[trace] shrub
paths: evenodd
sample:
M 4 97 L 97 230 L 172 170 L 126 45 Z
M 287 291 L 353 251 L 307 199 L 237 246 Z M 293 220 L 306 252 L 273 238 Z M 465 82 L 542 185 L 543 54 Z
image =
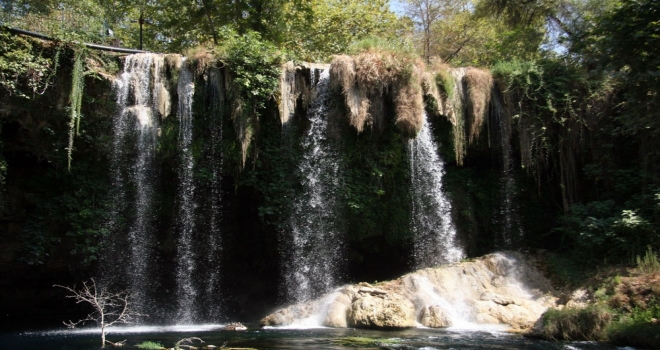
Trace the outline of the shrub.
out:
M 561 310 L 553 309 L 549 309 L 543 316 L 543 333 L 544 337 L 554 340 L 603 340 L 607 339 L 606 330 L 611 323 L 613 318 L 609 311 L 599 306 L 591 306 L 583 309 L 573 308 L 565 308 Z
M 158 350 L 163 349 L 163 347 L 160 343 L 149 341 L 145 341 L 141 343 L 136 346 L 140 349 L 153 350 Z

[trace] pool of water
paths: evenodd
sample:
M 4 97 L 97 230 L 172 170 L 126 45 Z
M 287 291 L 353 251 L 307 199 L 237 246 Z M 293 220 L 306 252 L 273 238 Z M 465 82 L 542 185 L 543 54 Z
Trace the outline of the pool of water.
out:
M 522 336 L 495 330 L 481 330 L 477 331 L 442 329 L 413 329 L 398 331 L 378 331 L 372 330 L 323 328 L 317 329 L 270 329 L 250 328 L 244 332 L 224 331 L 221 325 L 200 325 L 196 326 L 143 326 L 110 328 L 106 339 L 114 342 L 126 339 L 128 343 L 120 349 L 138 349 L 137 345 L 145 341 L 157 342 L 168 348 L 172 348 L 176 342 L 183 338 L 196 337 L 203 339 L 205 344 L 197 342 L 193 345 L 201 347 L 207 345 L 263 349 L 467 349 L 583 349 L 587 350 L 606 349 L 617 349 L 617 347 L 591 342 L 552 342 L 526 338 Z M 100 348 L 100 334 L 98 329 L 83 329 L 69 330 L 56 330 L 0 334 L 0 348 L 4 349 L 29 350 L 33 349 L 88 350 Z

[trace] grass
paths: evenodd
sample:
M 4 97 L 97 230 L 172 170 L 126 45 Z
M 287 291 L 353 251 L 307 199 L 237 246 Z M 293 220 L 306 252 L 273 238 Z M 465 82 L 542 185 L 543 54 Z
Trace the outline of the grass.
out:
M 660 272 L 660 262 L 655 252 L 649 247 L 648 247 L 644 257 L 637 256 L 636 261 L 638 270 L 643 273 L 649 274 L 656 272 Z
M 601 341 L 607 339 L 607 335 L 606 331 L 613 319 L 612 313 L 608 310 L 600 306 L 591 306 L 583 309 L 575 308 L 565 308 L 561 310 L 553 309 L 549 309 L 543 316 L 543 333 L 545 338 L 555 340 L 594 340 Z

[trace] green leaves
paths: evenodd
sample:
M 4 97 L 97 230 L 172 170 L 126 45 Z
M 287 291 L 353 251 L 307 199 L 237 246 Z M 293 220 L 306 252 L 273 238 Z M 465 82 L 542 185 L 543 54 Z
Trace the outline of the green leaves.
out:
M 0 86 L 7 90 L 10 95 L 16 95 L 23 98 L 29 99 L 38 94 L 43 94 L 45 90 L 52 82 L 53 75 L 56 70 L 59 50 L 57 49 L 54 59 L 43 57 L 44 48 L 36 44 L 30 39 L 11 34 L 4 29 L 0 29 Z

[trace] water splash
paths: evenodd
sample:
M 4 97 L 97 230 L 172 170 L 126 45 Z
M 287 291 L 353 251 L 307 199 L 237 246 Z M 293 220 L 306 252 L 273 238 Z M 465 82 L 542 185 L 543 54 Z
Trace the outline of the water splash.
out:
M 327 134 L 329 125 L 327 118 L 327 111 L 329 99 L 329 69 L 325 69 L 315 82 L 315 70 L 311 69 L 311 79 L 316 85 L 316 96 L 310 107 L 307 117 L 310 122 L 310 130 L 302 143 L 304 154 L 298 169 L 302 182 L 303 193 L 296 198 L 288 224 L 290 231 L 284 235 L 285 242 L 280 250 L 285 260 L 283 271 L 283 292 L 287 301 L 294 302 L 308 301 L 330 290 L 337 282 L 340 266 L 343 259 L 342 255 L 343 239 L 338 226 L 336 198 L 339 186 L 340 168 L 337 152 Z
M 145 314 L 149 312 L 149 295 L 155 287 L 150 276 L 150 269 L 155 255 L 153 247 L 153 217 L 154 185 L 157 176 L 154 161 L 159 123 L 157 106 L 161 97 L 155 92 L 163 83 L 163 56 L 149 54 L 139 54 L 127 56 L 123 73 L 112 83 L 119 112 L 113 123 L 113 150 L 111 155 L 112 201 L 112 208 L 107 226 L 113 237 L 113 242 L 103 241 L 104 254 L 101 258 L 103 268 L 101 284 L 123 283 L 133 292 L 135 312 Z M 127 252 L 119 233 L 124 229 L 119 217 L 127 217 Z M 127 280 L 121 281 L 122 276 L 126 276 Z
M 193 131 L 193 120 L 192 105 L 195 86 L 192 73 L 185 59 L 182 62 L 177 89 L 179 98 L 177 116 L 179 124 L 178 144 L 179 154 L 179 166 L 178 170 L 179 184 L 177 191 L 179 198 L 178 224 L 179 234 L 177 249 L 177 262 L 176 273 L 178 310 L 177 315 L 177 323 L 188 324 L 194 322 L 195 308 L 195 301 L 198 291 L 194 284 L 193 277 L 197 267 L 193 246 L 193 235 L 195 228 L 195 184 L 193 178 L 193 172 L 194 162 L 192 150 Z
M 442 188 L 442 178 L 444 174 L 444 163 L 437 153 L 437 145 L 433 138 L 427 120 L 415 139 L 409 141 L 408 149 L 411 173 L 412 218 L 411 227 L 414 237 L 414 261 L 416 268 L 423 268 L 460 260 L 465 254 L 455 241 L 456 231 L 451 218 L 451 205 Z

